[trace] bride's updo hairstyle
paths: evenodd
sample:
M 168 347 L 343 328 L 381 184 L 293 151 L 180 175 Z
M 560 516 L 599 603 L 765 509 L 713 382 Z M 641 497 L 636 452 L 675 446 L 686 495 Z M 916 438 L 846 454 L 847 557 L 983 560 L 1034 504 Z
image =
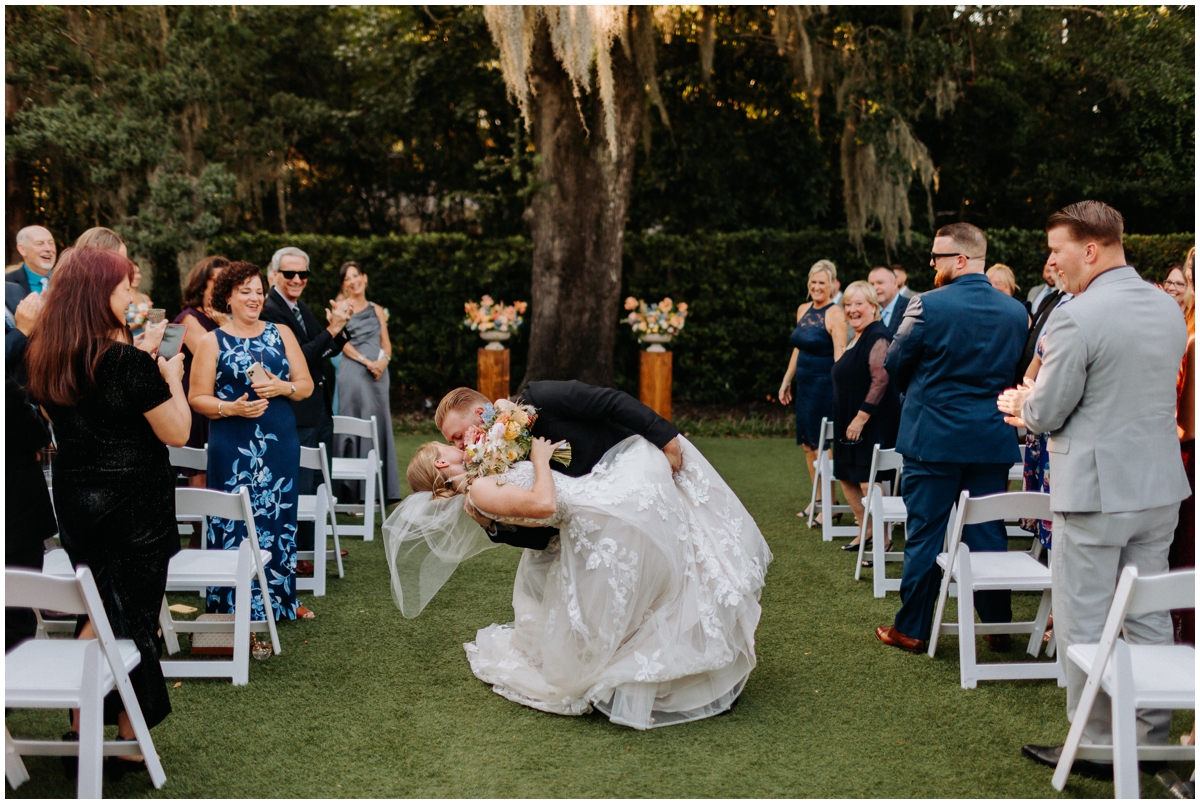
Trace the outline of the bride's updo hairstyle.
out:
M 428 442 L 420 447 L 408 465 L 406 473 L 406 478 L 411 490 L 415 492 L 431 492 L 434 499 L 454 497 L 456 493 L 435 465 L 435 461 L 438 457 L 438 442 Z

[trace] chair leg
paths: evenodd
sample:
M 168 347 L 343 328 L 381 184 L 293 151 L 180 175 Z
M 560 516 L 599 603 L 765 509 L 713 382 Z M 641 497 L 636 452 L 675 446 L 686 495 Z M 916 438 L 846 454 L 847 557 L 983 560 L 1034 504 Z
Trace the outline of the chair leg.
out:
M 387 503 L 382 466 L 380 466 L 377 473 L 378 497 L 377 504 L 379 509 L 381 525 L 387 518 L 386 503 Z
M 180 649 L 178 638 L 175 627 L 175 624 L 170 612 L 166 596 L 164 595 L 160 609 L 159 621 L 167 651 L 169 655 L 178 653 Z
M 1051 590 L 1046 588 L 1043 592 L 1027 648 L 1028 655 L 1036 658 L 1040 652 L 1051 607 Z
M 5 733 L 5 743 L 6 779 L 13 791 L 30 778 L 27 770 L 20 756 L 17 752 L 10 733 L 6 726 Z
M 334 546 L 334 551 L 338 572 L 338 578 L 344 578 L 344 572 L 339 535 L 337 529 L 336 514 L 332 506 L 328 512 L 329 521 L 328 529 L 332 534 Z
M 1111 703 L 1113 746 L 1114 798 L 1135 799 L 1140 797 L 1135 708 L 1128 693 L 1132 691 L 1133 683 L 1129 647 L 1124 640 L 1118 639 L 1114 646 L 1112 657 L 1115 681 Z
M 99 686 L 101 657 L 98 641 L 93 641 L 85 653 L 79 727 L 77 794 L 78 798 L 102 798 L 103 725 L 102 704 L 103 696 Z
M 958 608 L 958 630 L 960 661 L 960 684 L 963 689 L 974 689 L 978 682 L 976 670 L 976 644 L 970 552 L 966 545 L 960 544 L 958 550 L 959 571 L 957 580 L 959 589 Z
M 375 484 L 372 478 L 368 478 L 364 483 L 364 541 L 372 541 L 374 537 L 375 507 Z
M 869 493 L 864 499 L 864 516 L 860 531 L 858 550 L 858 559 L 856 562 L 854 579 L 857 581 L 861 579 L 862 564 L 865 556 L 865 546 L 867 539 L 867 534 L 872 521 L 873 505 L 873 501 L 872 497 Z
M 327 544 L 325 524 L 326 517 L 322 502 L 318 502 L 316 513 L 313 522 L 313 530 L 314 548 L 313 552 L 314 578 L 312 593 L 314 597 L 324 596 L 326 591 L 325 585 L 327 566 Z
M 234 686 L 242 686 L 248 684 L 250 628 L 250 613 L 252 602 L 252 580 L 254 576 L 254 567 L 249 539 L 239 549 L 239 555 L 235 593 L 234 630 L 231 681 Z M 269 595 L 263 586 L 263 593 L 265 608 L 270 608 Z
M 886 598 L 886 565 L 884 545 L 885 537 L 885 524 L 883 520 L 882 511 L 877 511 L 872 523 L 873 557 L 874 564 L 873 568 L 874 598 Z

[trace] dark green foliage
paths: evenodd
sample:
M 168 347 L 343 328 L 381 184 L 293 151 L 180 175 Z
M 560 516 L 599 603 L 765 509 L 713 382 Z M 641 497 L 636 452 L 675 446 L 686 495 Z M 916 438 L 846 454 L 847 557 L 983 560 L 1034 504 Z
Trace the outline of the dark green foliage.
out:
M 674 397 L 694 403 L 767 402 L 776 393 L 790 353 L 788 341 L 797 307 L 806 300 L 807 271 L 818 258 L 834 260 L 843 287 L 865 277 L 872 266 L 899 262 L 909 270 L 909 284 L 918 291 L 932 288 L 928 238 L 913 234 L 912 245 L 886 256 L 880 236 L 867 235 L 864 257 L 859 257 L 845 232 L 808 230 L 799 232 L 760 231 L 699 235 L 626 235 L 623 292 L 653 302 L 667 296 L 690 305 L 686 327 L 674 344 Z M 247 234 L 210 240 L 208 251 L 265 265 L 276 248 L 295 244 L 309 254 L 315 271 L 304 299 L 316 309 L 337 292 L 337 268 L 348 259 L 360 260 L 369 276 L 368 297 L 391 310 L 389 328 L 397 359 L 392 362 L 394 392 L 400 402 L 434 399 L 454 386 L 475 384 L 478 335 L 460 327 L 463 303 L 487 293 L 499 300 L 530 299 L 531 245 L 523 238 L 477 239 L 453 233 L 361 238 L 293 235 Z M 1045 235 L 1040 230 L 989 230 L 988 262 L 1009 264 L 1024 291 L 1039 283 L 1045 256 Z M 1181 262 L 1194 239 L 1191 234 L 1125 236 L 1128 259 L 1149 279 L 1160 282 L 1170 265 Z M 614 357 L 616 386 L 636 394 L 638 379 L 638 346 L 632 333 L 622 324 Z M 523 376 L 528 343 L 524 331 L 511 342 L 513 384 Z

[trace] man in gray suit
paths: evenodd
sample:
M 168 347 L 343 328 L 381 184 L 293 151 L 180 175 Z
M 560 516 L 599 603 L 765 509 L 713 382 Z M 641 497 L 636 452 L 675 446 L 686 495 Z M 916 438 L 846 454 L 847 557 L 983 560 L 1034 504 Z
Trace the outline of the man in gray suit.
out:
M 1175 382 L 1189 336 L 1180 309 L 1169 296 L 1143 280 L 1126 261 L 1122 245 L 1123 217 L 1102 202 L 1082 201 L 1053 214 L 1048 221 L 1049 263 L 1057 269 L 1060 287 L 1077 297 L 1056 310 L 1046 327 L 1043 362 L 1036 381 L 1003 393 L 998 403 L 1010 424 L 1023 424 L 1035 433 L 1048 433 L 1051 472 L 1053 602 L 1057 648 L 1064 660 L 1071 643 L 1098 643 L 1122 568 L 1133 564 L 1143 576 L 1165 573 L 1180 503 L 1190 492 L 1177 444 Z M 1172 644 L 1173 634 L 1168 612 L 1127 617 L 1124 635 L 1133 644 Z M 1170 722 L 1169 710 L 1138 710 L 1139 743 L 1166 744 Z M 1112 744 L 1110 701 L 1102 694 L 1095 705 L 1083 735 L 1083 743 Z M 1073 719 L 1086 678 L 1068 661 L 1068 719 Z M 1063 746 L 1025 745 L 1022 754 L 1042 764 L 1056 765 Z M 1076 759 L 1072 772 L 1099 778 L 1112 778 L 1111 764 Z

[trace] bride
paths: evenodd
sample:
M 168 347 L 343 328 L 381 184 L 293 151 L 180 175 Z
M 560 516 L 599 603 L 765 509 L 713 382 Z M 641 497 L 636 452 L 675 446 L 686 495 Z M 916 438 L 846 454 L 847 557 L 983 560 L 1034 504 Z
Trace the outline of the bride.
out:
M 545 550 L 525 550 L 518 566 L 513 593 L 514 623 L 484 627 L 465 648 L 472 672 L 505 698 L 544 711 L 567 715 L 584 715 L 596 707 L 614 722 L 642 730 L 716 715 L 732 707 L 755 664 L 754 636 L 761 612 L 759 597 L 772 554 L 750 514 L 699 451 L 681 436 L 683 468 L 673 476 L 665 454 L 640 436 L 632 436 L 611 448 L 588 475 L 576 478 L 552 471 L 549 462 L 556 444 L 536 438 L 528 461 L 516 463 L 503 474 L 468 481 L 461 450 L 434 441 L 420 448 L 407 470 L 413 494 L 387 519 L 384 530 L 394 598 L 406 617 L 415 617 L 463 559 L 495 545 L 463 509 L 462 495 L 486 517 L 515 524 L 553 525 L 560 533 Z

